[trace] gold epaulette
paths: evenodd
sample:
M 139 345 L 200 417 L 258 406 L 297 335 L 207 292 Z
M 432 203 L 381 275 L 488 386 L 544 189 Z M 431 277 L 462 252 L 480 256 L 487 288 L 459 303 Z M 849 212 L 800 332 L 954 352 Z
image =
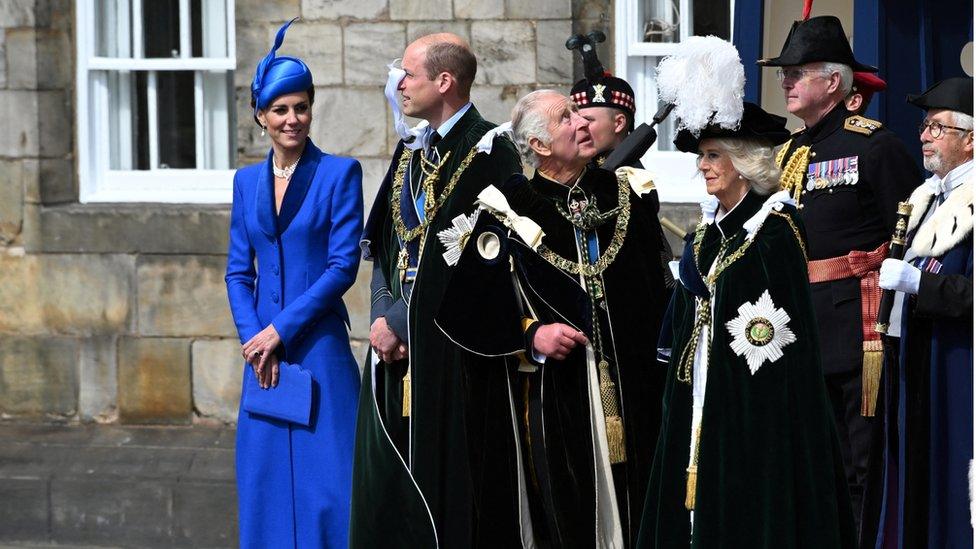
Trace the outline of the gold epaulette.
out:
M 854 115 L 849 117 L 845 120 L 844 127 L 845 130 L 870 136 L 876 131 L 882 127 L 882 123 L 859 115 Z

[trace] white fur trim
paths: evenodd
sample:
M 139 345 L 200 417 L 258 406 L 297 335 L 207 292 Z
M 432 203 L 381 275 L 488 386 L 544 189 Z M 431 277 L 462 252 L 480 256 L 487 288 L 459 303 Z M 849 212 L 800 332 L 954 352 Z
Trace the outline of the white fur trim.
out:
M 967 237 L 973 231 L 973 179 L 971 178 L 951 192 L 947 200 L 936 209 L 932 216 L 919 226 L 921 220 L 934 196 L 933 191 L 926 185 L 919 186 L 910 197 L 913 209 L 909 222 L 909 230 L 918 229 L 912 240 L 911 249 L 918 257 L 940 257 Z
M 971 522 L 972 526 L 976 529 L 976 472 L 974 472 L 974 461 L 970 459 L 969 470 L 969 488 L 970 500 Z

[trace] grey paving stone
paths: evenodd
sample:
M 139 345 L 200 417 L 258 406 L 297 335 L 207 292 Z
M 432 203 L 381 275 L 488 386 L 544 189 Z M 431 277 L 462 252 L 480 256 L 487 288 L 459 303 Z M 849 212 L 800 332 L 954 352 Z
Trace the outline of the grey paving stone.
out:
M 218 485 L 200 482 L 181 482 L 174 487 L 174 536 L 176 545 L 191 545 L 195 547 L 238 547 L 237 514 L 237 496 L 233 485 Z
M 126 546 L 151 547 L 170 544 L 172 539 L 172 490 L 170 486 L 156 483 L 134 482 L 107 482 L 98 478 L 89 480 L 51 480 L 52 540 L 61 543 L 119 544 L 121 540 Z
M 0 540 L 48 539 L 49 499 L 48 501 L 49 483 L 48 479 L 5 479 L 0 482 Z

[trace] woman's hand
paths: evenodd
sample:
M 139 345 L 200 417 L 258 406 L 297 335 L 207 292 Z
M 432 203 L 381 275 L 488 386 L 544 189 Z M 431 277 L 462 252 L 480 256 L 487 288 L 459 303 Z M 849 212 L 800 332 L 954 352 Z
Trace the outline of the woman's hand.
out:
M 280 345 L 281 341 L 279 334 L 272 324 L 271 324 L 253 337 L 242 346 L 242 354 L 245 359 L 254 369 L 259 381 L 263 381 L 263 376 L 267 376 L 267 386 L 272 386 L 277 384 L 277 358 L 274 354 L 275 349 Z M 274 384 L 270 384 L 272 373 L 268 367 L 273 359 L 274 363 L 273 373 Z
M 260 387 L 263 389 L 269 389 L 277 386 L 279 379 L 279 358 L 272 352 L 267 362 L 262 371 L 258 373 L 258 365 L 252 365 Z

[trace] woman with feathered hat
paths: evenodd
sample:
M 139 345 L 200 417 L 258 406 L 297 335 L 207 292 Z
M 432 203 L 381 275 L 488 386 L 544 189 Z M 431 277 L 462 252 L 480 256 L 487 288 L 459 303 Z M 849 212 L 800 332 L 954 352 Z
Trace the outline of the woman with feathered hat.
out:
M 670 356 L 663 406 L 663 420 L 651 473 L 638 546 L 660 548 L 799 548 L 855 547 L 855 529 L 835 429 L 826 398 L 819 357 L 816 325 L 807 282 L 805 233 L 792 198 L 779 188 L 779 170 L 774 163 L 773 148 L 788 139 L 785 120 L 742 100 L 741 89 L 727 84 L 743 81 L 741 64 L 731 45 L 713 37 L 690 39 L 681 54 L 661 64 L 659 82 L 663 100 L 676 104 L 679 131 L 674 142 L 679 151 L 696 153 L 709 198 L 702 203 L 702 219 L 683 253 L 673 306 Z M 702 69 L 726 86 L 714 90 L 695 76 Z
M 229 300 L 245 358 L 242 401 L 238 419 L 236 472 L 238 481 L 240 547 L 347 547 L 354 437 L 360 373 L 350 349 L 347 328 L 350 319 L 341 297 L 355 281 L 360 256 L 358 243 L 362 228 L 361 166 L 356 160 L 325 154 L 308 139 L 314 95 L 312 74 L 301 59 L 276 55 L 291 21 L 279 29 L 272 50 L 258 65 L 251 89 L 256 123 L 270 136 L 271 148 L 265 161 L 239 169 L 235 176 L 226 277 Z

